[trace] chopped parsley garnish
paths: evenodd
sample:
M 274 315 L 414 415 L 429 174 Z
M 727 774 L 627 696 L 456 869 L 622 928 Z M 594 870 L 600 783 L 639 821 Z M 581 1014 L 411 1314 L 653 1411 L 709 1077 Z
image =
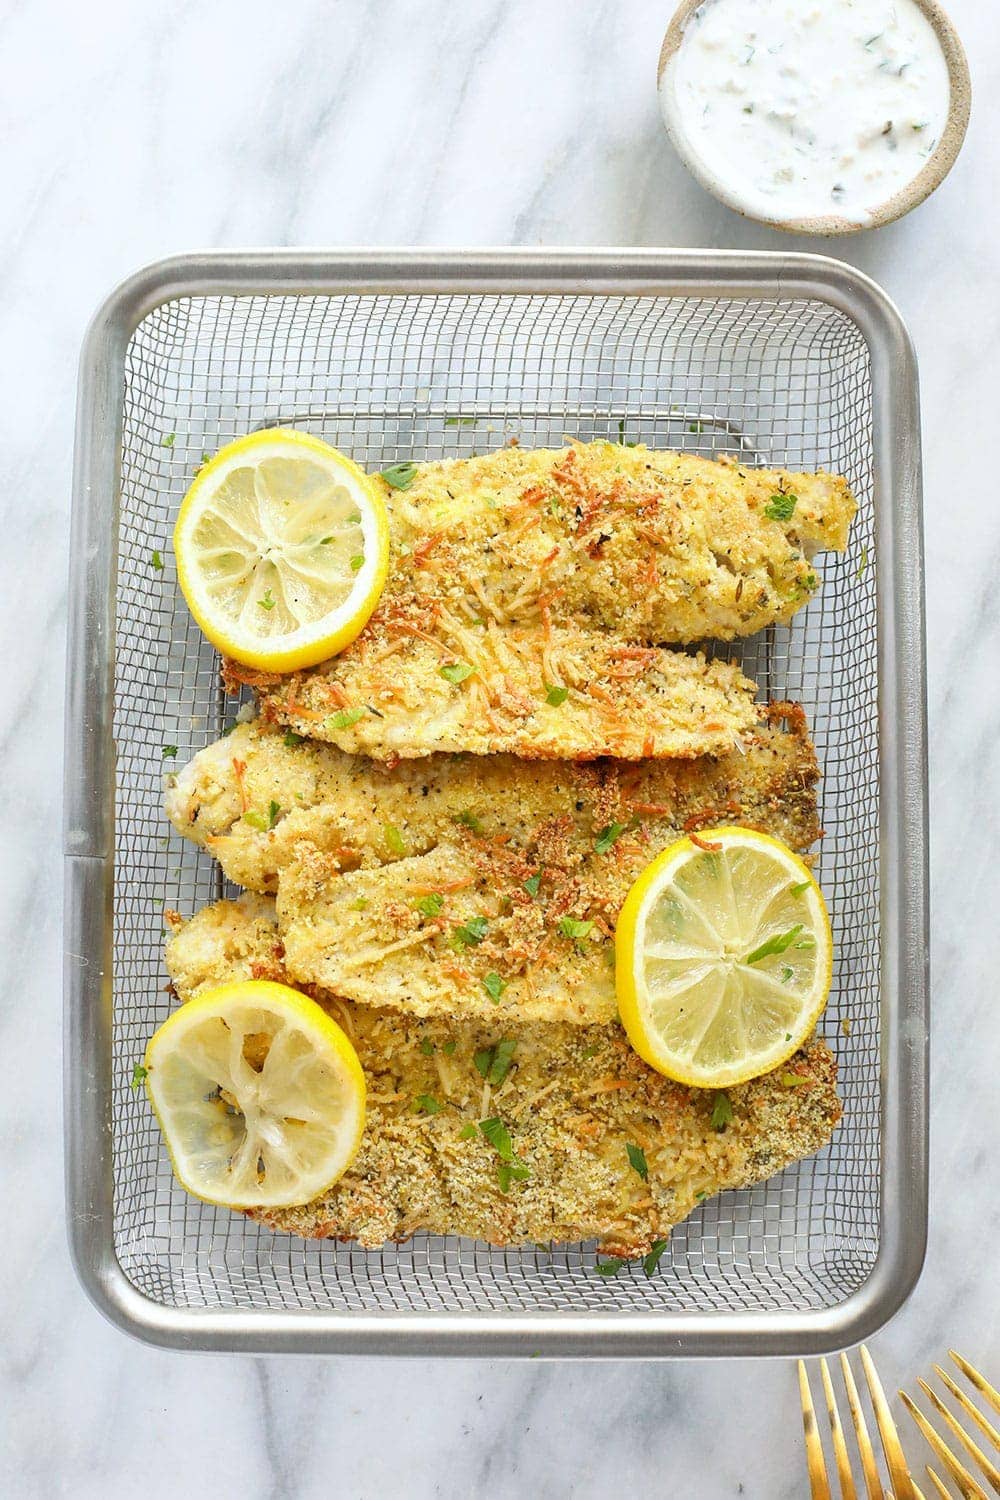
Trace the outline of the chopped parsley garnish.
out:
M 408 851 L 400 829 L 395 824 L 386 824 L 383 828 L 383 835 L 386 844 L 390 851 L 398 856 L 404 856 Z
M 369 903 L 368 899 L 363 896 L 358 896 L 351 904 L 351 910 L 358 911 L 363 911 L 368 907 Z
M 624 441 L 625 421 L 624 417 L 618 421 L 618 428 L 619 442 L 621 445 Z
M 860 560 L 856 573 L 856 576 L 859 582 L 864 578 L 868 563 L 868 548 L 866 544 L 861 547 Z
M 154 550 L 151 555 L 151 565 L 155 571 L 164 571 L 164 563 L 162 553 L 158 550 Z
M 606 1278 L 610 1278 L 616 1276 L 625 1262 L 622 1258 L 612 1258 L 606 1261 L 597 1261 L 595 1264 L 595 1270 L 598 1275 Z
M 474 833 L 478 835 L 482 834 L 482 826 L 480 820 L 470 810 L 464 810 L 454 816 L 454 821 L 462 824 L 468 827 Z
M 539 894 L 542 877 L 542 871 L 540 870 L 524 881 L 524 889 L 532 898 L 536 898 Z
M 793 944 L 803 930 L 803 924 L 799 923 L 784 933 L 772 935 L 742 960 L 744 964 L 752 964 L 760 961 L 766 957 L 783 953 Z
M 347 524 L 360 524 L 362 520 L 360 512 L 354 511 L 346 517 Z
M 419 1045 L 419 1049 L 424 1056 L 431 1056 L 434 1051 L 434 1045 L 429 1039 L 423 1038 Z
M 475 673 L 475 667 L 463 660 L 442 665 L 439 669 L 439 674 L 453 685 L 458 685 Z
M 598 1044 L 592 1043 L 585 1048 L 581 1054 L 582 1059 L 587 1060 L 591 1059 L 596 1056 L 599 1050 Z
M 436 1115 L 444 1110 L 445 1105 L 438 1101 L 434 1096 L 427 1094 L 421 1094 L 416 1097 L 415 1104 L 415 1111 L 430 1115 Z
M 600 831 L 595 844 L 595 851 L 599 854 L 607 853 L 614 845 L 625 830 L 627 825 L 617 822 L 613 822 Z
M 498 1004 L 505 987 L 505 982 L 497 972 L 491 970 L 482 981 L 483 987 L 493 1004 Z
M 582 920 L 570 917 L 563 917 L 559 923 L 559 929 L 560 934 L 574 941 L 578 941 L 588 936 L 594 926 L 593 920 Z
M 443 909 L 444 899 L 442 894 L 434 892 L 417 900 L 416 909 L 423 915 L 430 918 L 437 917 Z
M 802 1086 L 807 1080 L 801 1075 L 790 1072 L 783 1072 L 780 1077 L 781 1086 L 788 1088 Z
M 811 884 L 810 880 L 805 880 L 789 887 L 789 894 L 793 896 L 798 896 L 809 888 Z
M 659 1239 L 654 1242 L 649 1253 L 643 1259 L 642 1264 L 644 1273 L 647 1278 L 651 1278 L 655 1272 L 668 1243 L 667 1239 Z
M 644 1152 L 642 1148 L 632 1143 L 627 1143 L 626 1147 L 629 1163 L 643 1181 L 648 1181 L 648 1166 Z
M 701 434 L 703 431 L 703 424 L 699 421 L 690 423 L 688 429 L 690 433 L 697 434 Z
M 478 915 L 469 919 L 467 923 L 455 927 L 452 932 L 451 944 L 459 950 L 471 945 L 477 945 L 483 941 L 488 928 L 488 920 L 484 916 Z
M 442 1053 L 447 1056 L 452 1056 L 456 1050 L 457 1044 L 455 1040 L 450 1040 L 442 1044 Z
M 784 966 L 781 971 L 781 976 L 782 982 L 786 984 L 789 983 L 794 976 L 794 972 L 793 968 L 789 966 Z M 786 1034 L 786 1040 L 789 1038 Z
M 283 742 L 286 747 L 292 748 L 302 743 L 304 737 L 289 729 L 284 732 Z
M 390 466 L 381 472 L 380 476 L 393 488 L 399 490 L 406 490 L 411 486 L 417 473 L 417 464 L 407 461 Z
M 272 610 L 275 606 L 276 602 L 273 597 L 270 587 L 266 590 L 262 599 L 258 600 L 258 606 L 267 611 Z
M 474 1063 L 478 1072 L 491 1085 L 496 1086 L 503 1082 L 510 1068 L 517 1045 L 516 1040 L 504 1039 L 493 1047 L 479 1050 L 474 1054 Z
M 363 554 L 358 554 L 350 558 L 350 567 L 352 571 L 357 572 L 362 568 L 365 559 Z
M 567 698 L 569 694 L 569 688 L 564 686 L 555 684 L 544 684 L 546 702 L 552 706 L 560 706 Z
M 161 440 L 161 446 L 169 449 L 174 446 L 176 435 L 173 431 L 165 435 Z
M 501 1163 L 497 1169 L 498 1184 L 502 1193 L 507 1194 L 512 1181 L 522 1181 L 528 1179 L 531 1175 L 529 1166 L 519 1162 Z
M 478 419 L 475 417 L 453 416 L 445 419 L 444 424 L 445 427 L 460 427 L 476 425 Z
M 281 810 L 279 803 L 271 799 L 267 814 L 251 810 L 244 814 L 244 821 L 259 831 L 268 831 L 274 828 Z
M 711 1124 L 713 1129 L 721 1132 L 733 1120 L 733 1110 L 731 1101 L 728 1094 L 724 1091 L 717 1091 L 715 1096 L 711 1118 Z
M 133 1091 L 138 1089 L 148 1076 L 148 1070 L 142 1063 L 135 1063 L 133 1069 L 131 1077 L 131 1087 Z
M 341 710 L 327 718 L 325 722 L 325 727 L 332 730 L 340 730 L 350 728 L 364 716 L 365 710 L 362 706 Z
M 515 1160 L 511 1139 L 507 1128 L 499 1118 L 493 1117 L 479 1122 L 478 1127 L 479 1131 L 497 1152 L 503 1162 L 511 1162 Z
M 773 520 L 784 523 L 790 519 L 797 505 L 797 495 L 778 492 L 771 495 L 764 508 L 764 515 Z
M 794 944 L 796 950 L 809 950 L 815 947 L 815 942 L 811 937 L 807 937 Z
M 695 1196 L 696 1200 L 704 1200 L 707 1196 L 707 1191 L 702 1189 L 696 1191 Z
M 477 1126 L 472 1123 L 467 1123 L 459 1133 L 459 1140 L 468 1140 L 477 1137 Z
M 163 758 L 177 759 L 178 751 L 178 747 L 175 745 L 164 745 L 162 748 L 161 754 Z

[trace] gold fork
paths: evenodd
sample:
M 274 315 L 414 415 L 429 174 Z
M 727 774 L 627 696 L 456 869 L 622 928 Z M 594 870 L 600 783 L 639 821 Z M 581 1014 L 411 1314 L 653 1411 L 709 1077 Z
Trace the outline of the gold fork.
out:
M 900 1390 L 901 1400 L 964 1500 L 988 1500 L 988 1494 L 911 1398 Z M 967 1432 L 934 1389 L 924 1379 L 918 1379 L 918 1384 L 945 1426 L 971 1457 L 995 1493 L 1000 1494 L 1000 1470 L 981 1445 Z M 940 1365 L 934 1365 L 934 1372 L 967 1418 L 989 1442 L 996 1453 L 1000 1453 L 1000 1433 L 947 1372 Z M 990 1383 L 971 1364 L 952 1349 L 949 1354 L 958 1369 L 995 1412 L 1000 1413 L 1000 1396 Z M 927 1472 L 938 1496 L 949 1497 L 950 1492 L 937 1472 L 928 1465 Z
M 863 1472 L 866 1500 L 925 1500 L 910 1473 L 879 1377 L 866 1347 L 862 1345 L 860 1352 L 861 1365 L 870 1396 L 893 1489 L 889 1494 L 883 1491 L 875 1456 L 852 1370 L 845 1353 L 840 1355 L 840 1363 Z M 800 1359 L 798 1367 L 808 1469 L 812 1500 L 833 1500 L 806 1368 Z M 820 1361 L 821 1378 L 830 1424 L 834 1455 L 842 1500 L 859 1500 L 859 1492 L 855 1484 L 828 1363 L 825 1358 Z

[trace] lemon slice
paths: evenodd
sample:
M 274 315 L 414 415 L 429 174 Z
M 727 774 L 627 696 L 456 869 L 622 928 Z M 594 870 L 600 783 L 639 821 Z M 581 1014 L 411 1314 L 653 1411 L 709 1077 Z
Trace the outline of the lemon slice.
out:
M 215 988 L 184 1005 L 164 1022 L 149 1041 L 144 1058 L 146 1086 L 180 1183 L 191 1193 L 209 1202 L 232 1208 L 285 1207 L 307 1203 L 342 1176 L 357 1152 L 364 1125 L 366 1089 L 360 1062 L 346 1035 L 313 1000 L 281 984 L 248 980 Z
M 389 526 L 384 500 L 373 482 L 350 459 L 317 438 L 296 430 L 268 429 L 251 434 L 222 449 L 198 473 L 181 506 L 173 535 L 178 579 L 189 608 L 206 636 L 217 648 L 242 663 L 268 671 L 287 672 L 313 665 L 339 652 L 358 635 L 378 602 L 389 567 Z
M 656 1070 L 689 1086 L 721 1089 L 770 1071 L 794 1053 L 808 1038 L 825 1004 L 832 974 L 832 938 L 824 898 L 804 862 L 783 843 L 750 829 L 729 826 L 676 842 L 645 869 L 628 893 L 616 930 L 617 989 L 620 1015 L 633 1048 Z

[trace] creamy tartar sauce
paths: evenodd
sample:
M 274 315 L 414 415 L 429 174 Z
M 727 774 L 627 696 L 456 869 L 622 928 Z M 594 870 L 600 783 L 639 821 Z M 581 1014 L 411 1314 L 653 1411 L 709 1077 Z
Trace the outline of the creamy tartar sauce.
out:
M 707 0 L 691 14 L 682 40 L 661 78 L 661 102 L 667 124 L 712 180 L 724 200 L 758 218 L 774 222 L 832 216 L 863 226 L 876 209 L 917 176 L 934 150 L 946 124 L 950 96 L 947 64 L 936 33 L 914 0 Z

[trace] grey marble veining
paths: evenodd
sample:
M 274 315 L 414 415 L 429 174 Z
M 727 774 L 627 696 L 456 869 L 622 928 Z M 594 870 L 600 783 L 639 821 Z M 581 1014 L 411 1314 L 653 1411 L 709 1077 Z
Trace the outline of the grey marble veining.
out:
M 616 244 L 774 247 L 788 242 L 737 218 L 702 193 L 673 156 L 659 126 L 652 75 L 670 7 L 643 0 L 474 0 L 463 6 L 395 0 L 128 4 L 9 0 L 0 6 L 2 189 L 0 203 L 0 410 L 2 417 L 0 616 L 6 650 L 2 756 L 3 863 L 0 1134 L 11 1223 L 0 1295 L 0 1493 L 29 1499 L 228 1494 L 264 1497 L 454 1497 L 745 1496 L 783 1500 L 805 1492 L 793 1372 L 788 1363 L 515 1364 L 225 1358 L 158 1353 L 125 1339 L 93 1312 L 72 1276 L 63 1231 L 60 1096 L 61 738 L 67 526 L 77 351 L 90 313 L 111 284 L 143 262 L 178 249 L 255 244 Z M 1000 254 L 1000 38 L 992 6 L 950 0 L 970 53 L 976 94 L 971 134 L 956 170 L 933 199 L 901 224 L 847 241 L 814 243 L 872 273 L 899 302 L 920 354 L 924 419 L 933 840 L 933 1001 L 932 1212 L 928 1264 L 915 1296 L 873 1345 L 888 1379 L 912 1379 L 951 1343 L 1000 1372 L 996 1246 L 1000 1230 L 995 1110 L 1000 1060 L 997 989 L 1000 972 L 1000 698 L 996 686 L 1000 520 L 989 472 L 997 417 Z

